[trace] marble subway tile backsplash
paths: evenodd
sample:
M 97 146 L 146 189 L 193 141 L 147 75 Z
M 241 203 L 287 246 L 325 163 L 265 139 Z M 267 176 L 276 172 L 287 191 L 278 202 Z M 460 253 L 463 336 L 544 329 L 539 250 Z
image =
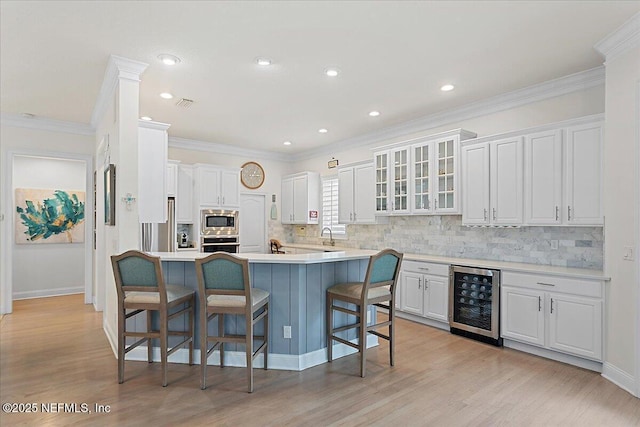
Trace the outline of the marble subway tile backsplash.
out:
M 374 250 L 390 247 L 404 252 L 466 258 L 485 259 L 579 268 L 603 269 L 603 231 L 601 227 L 531 227 L 509 228 L 466 227 L 461 225 L 461 216 L 404 216 L 402 217 L 390 217 L 388 224 L 378 225 L 347 225 L 347 240 L 337 240 L 337 245 L 341 246 Z M 270 235 L 290 243 L 321 244 L 322 240 L 319 236 L 321 227 L 314 225 L 305 226 L 305 236 L 298 236 L 293 225 L 282 225 L 278 222 L 270 221 L 269 228 Z

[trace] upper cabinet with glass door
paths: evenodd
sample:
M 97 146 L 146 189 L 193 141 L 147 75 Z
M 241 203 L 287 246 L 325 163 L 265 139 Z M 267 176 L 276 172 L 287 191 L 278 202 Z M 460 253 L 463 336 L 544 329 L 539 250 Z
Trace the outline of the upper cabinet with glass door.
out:
M 459 191 L 459 153 L 460 141 L 476 137 L 476 134 L 461 129 L 454 130 L 409 141 L 382 148 L 374 154 L 376 167 L 376 214 L 460 214 Z

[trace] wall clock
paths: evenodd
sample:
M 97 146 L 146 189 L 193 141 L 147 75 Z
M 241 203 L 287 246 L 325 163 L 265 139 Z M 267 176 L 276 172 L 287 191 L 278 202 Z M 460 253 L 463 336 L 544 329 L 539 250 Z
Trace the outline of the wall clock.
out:
M 241 181 L 244 186 L 250 189 L 256 189 L 262 186 L 263 182 L 264 184 L 265 174 L 264 169 L 256 162 L 251 161 L 242 165 L 241 176 Z

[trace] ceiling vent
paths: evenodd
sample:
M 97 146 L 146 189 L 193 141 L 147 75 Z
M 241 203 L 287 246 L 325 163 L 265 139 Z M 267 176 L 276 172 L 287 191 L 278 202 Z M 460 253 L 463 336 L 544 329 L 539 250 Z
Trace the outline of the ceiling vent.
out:
M 178 107 L 189 108 L 194 102 L 194 101 L 189 99 L 183 98 L 181 98 L 176 104 Z

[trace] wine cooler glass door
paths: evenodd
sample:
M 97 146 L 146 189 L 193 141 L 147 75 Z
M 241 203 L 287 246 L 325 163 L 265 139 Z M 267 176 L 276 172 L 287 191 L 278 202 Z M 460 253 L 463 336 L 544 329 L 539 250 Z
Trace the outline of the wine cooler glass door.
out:
M 499 271 L 456 266 L 452 266 L 450 289 L 451 326 L 463 330 L 489 337 L 498 338 L 499 287 Z

